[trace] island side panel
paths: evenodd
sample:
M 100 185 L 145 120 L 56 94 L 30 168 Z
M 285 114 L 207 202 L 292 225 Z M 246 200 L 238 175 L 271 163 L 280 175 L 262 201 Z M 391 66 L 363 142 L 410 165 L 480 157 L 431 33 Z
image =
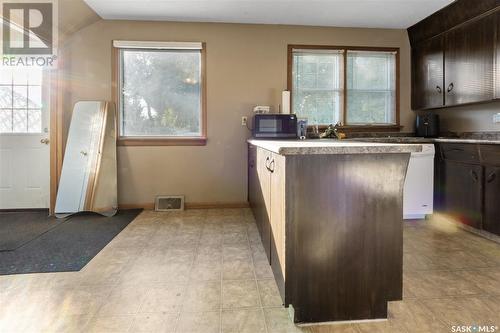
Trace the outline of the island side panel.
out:
M 402 210 L 403 188 L 410 153 L 395 153 L 391 154 L 321 155 L 307 155 L 287 156 L 287 208 L 287 253 L 293 254 L 289 261 L 287 287 L 291 288 L 291 303 L 295 309 L 295 322 L 317 322 L 387 318 L 387 301 L 402 299 L 402 265 L 403 249 Z

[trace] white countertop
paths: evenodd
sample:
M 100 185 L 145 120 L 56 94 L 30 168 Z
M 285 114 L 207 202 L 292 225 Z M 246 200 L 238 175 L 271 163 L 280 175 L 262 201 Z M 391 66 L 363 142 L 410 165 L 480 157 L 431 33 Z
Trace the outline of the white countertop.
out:
M 371 154 L 394 153 L 406 153 L 419 152 L 423 149 L 421 144 L 411 144 L 363 142 L 359 142 L 329 139 L 292 140 L 275 140 L 249 139 L 248 143 L 275 153 L 282 155 L 298 155 L 321 154 Z

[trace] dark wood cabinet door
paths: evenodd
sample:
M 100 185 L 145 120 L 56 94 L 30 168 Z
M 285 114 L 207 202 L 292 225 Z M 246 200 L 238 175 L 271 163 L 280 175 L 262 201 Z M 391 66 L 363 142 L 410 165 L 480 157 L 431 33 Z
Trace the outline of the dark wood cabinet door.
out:
M 450 31 L 445 34 L 445 86 L 443 90 L 446 106 L 450 106 L 471 103 L 487 101 L 494 99 L 494 91 L 493 86 L 495 47 L 495 35 L 496 14 L 492 15 L 473 21 Z
M 496 34 L 497 38 L 496 45 L 496 65 L 495 70 L 496 74 L 495 87 L 495 97 L 496 99 L 500 99 L 500 13 L 499 11 L 496 15 Z
M 485 179 L 484 181 L 485 185 L 484 198 L 484 210 L 483 229 L 487 231 L 495 234 L 500 235 L 500 167 L 487 166 L 485 169 Z
M 482 185 L 483 173 L 483 168 L 479 165 L 474 165 L 445 160 L 443 174 L 444 197 L 443 202 L 445 212 L 463 223 L 475 228 L 481 228 L 482 224 L 482 201 L 483 189 Z
M 257 156 L 257 148 L 252 145 L 248 145 L 248 201 L 253 212 L 257 223 L 259 222 L 257 217 L 258 213 L 259 189 L 258 181 L 256 160 Z
M 271 262 L 271 255 L 270 251 L 271 243 L 271 228 L 270 223 L 271 215 L 271 174 L 268 168 L 271 158 L 271 153 L 261 148 L 257 148 L 257 156 L 256 161 L 257 168 L 258 188 L 259 195 L 257 212 L 258 210 L 259 220 L 258 225 L 261 238 L 269 263 Z
M 423 42 L 416 47 L 412 49 L 412 109 L 417 110 L 442 107 L 444 104 L 444 90 L 443 86 L 444 82 L 443 69 L 444 64 L 443 59 L 443 49 L 444 45 L 442 37 L 437 37 L 430 40 Z

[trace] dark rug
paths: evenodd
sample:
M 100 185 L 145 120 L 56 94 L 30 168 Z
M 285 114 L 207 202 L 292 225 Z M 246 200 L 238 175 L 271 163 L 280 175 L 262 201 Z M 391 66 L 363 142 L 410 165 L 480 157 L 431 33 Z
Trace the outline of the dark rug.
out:
M 112 217 L 105 217 L 97 214 L 89 213 L 74 215 L 56 227 L 49 230 L 15 250 L 0 252 L 0 275 L 31 273 L 58 272 L 67 271 L 79 271 L 136 217 L 141 212 L 140 208 L 132 210 L 122 210 Z
M 54 217 L 49 217 L 49 211 L 47 210 L 11 212 L 0 212 L 0 251 L 11 251 L 18 248 L 53 228 L 64 222 L 66 219 L 57 219 Z

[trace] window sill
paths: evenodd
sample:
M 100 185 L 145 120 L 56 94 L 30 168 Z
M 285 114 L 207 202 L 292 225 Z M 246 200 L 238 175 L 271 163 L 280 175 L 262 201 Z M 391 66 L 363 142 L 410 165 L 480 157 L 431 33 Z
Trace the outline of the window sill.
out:
M 339 131 L 348 133 L 351 132 L 398 132 L 404 127 L 399 125 L 345 125 L 337 127 Z M 321 125 L 317 127 L 320 131 L 325 129 L 329 126 L 325 125 Z M 308 128 L 312 129 L 312 124 Z
M 207 142 L 207 137 L 197 137 L 161 138 L 152 138 L 148 137 L 144 138 L 132 137 L 122 137 L 118 139 L 117 144 L 119 146 L 205 146 Z
M 341 130 L 345 132 L 368 132 L 381 131 L 396 132 L 400 131 L 403 127 L 404 126 L 396 125 L 346 125 L 340 127 L 339 130 Z

